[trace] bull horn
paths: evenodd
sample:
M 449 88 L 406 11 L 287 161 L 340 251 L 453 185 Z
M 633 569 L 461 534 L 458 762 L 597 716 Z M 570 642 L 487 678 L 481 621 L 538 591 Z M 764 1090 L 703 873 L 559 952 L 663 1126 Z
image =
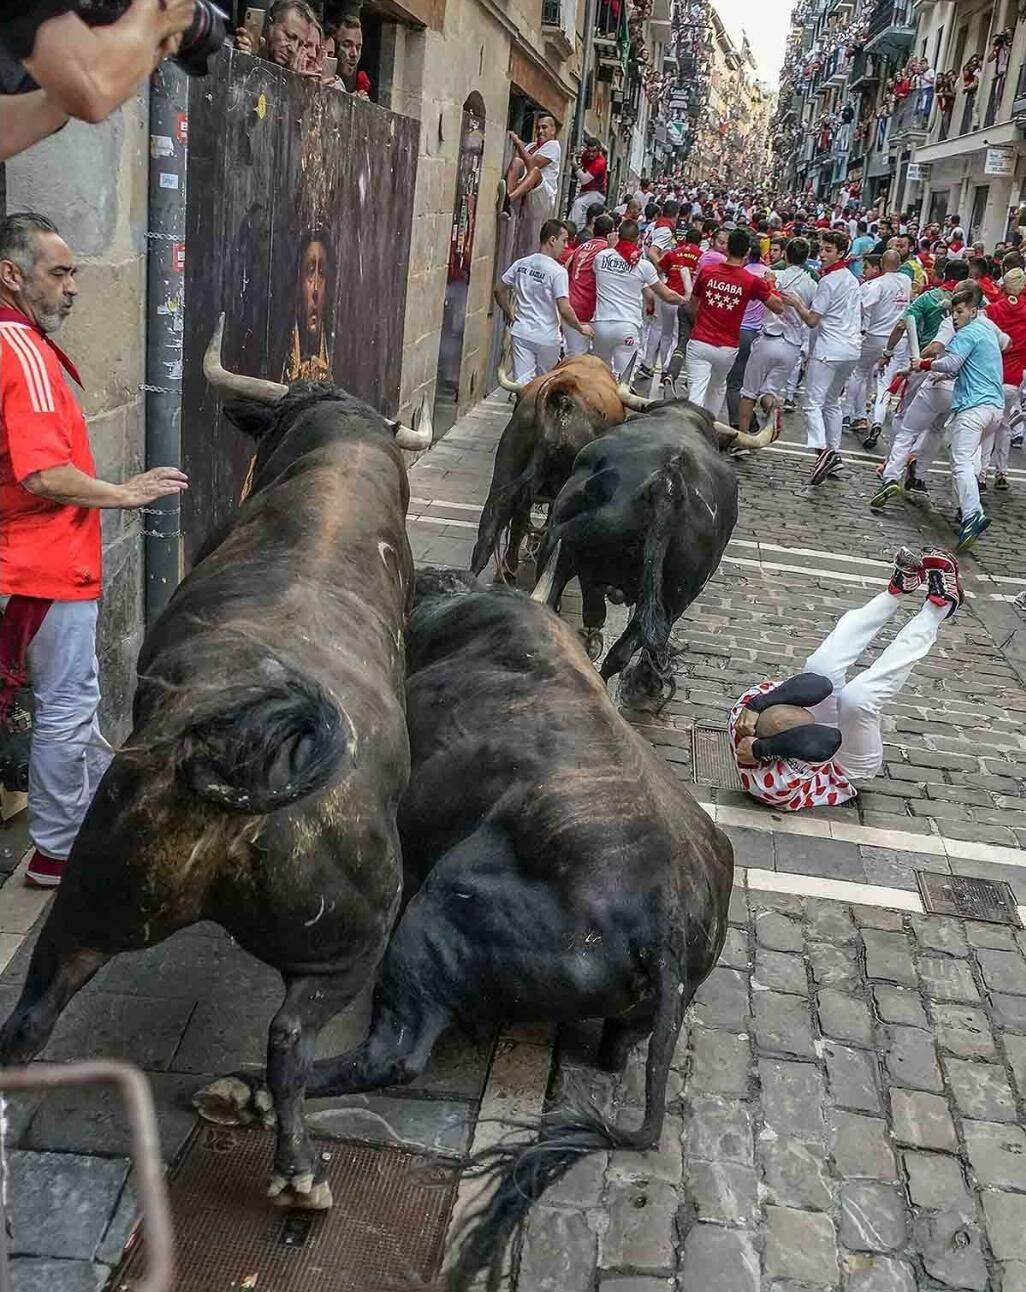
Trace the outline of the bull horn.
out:
M 289 386 L 267 380 L 230 372 L 223 367 L 221 357 L 225 320 L 225 314 L 221 313 L 203 360 L 203 373 L 212 387 L 228 394 L 250 399 L 258 403 L 273 404 L 281 400 L 288 391 Z
M 510 333 L 507 329 L 504 336 L 497 376 L 500 387 L 505 390 L 519 394 L 529 382 L 516 382 L 510 377 L 507 365 L 510 353 Z
M 774 442 L 778 435 L 777 428 L 771 418 L 759 433 L 753 434 L 738 431 L 734 442 L 737 448 L 753 450 L 759 450 Z
M 547 605 L 555 583 L 555 576 L 561 550 L 562 539 L 558 539 L 556 544 L 545 565 L 531 594 L 531 599 Z
M 713 420 L 713 429 L 721 445 L 725 446 L 729 444 L 733 444 L 738 441 L 740 435 L 739 431 L 721 422 Z
M 430 447 L 433 439 L 433 426 L 431 408 L 426 393 L 422 399 L 416 419 L 415 428 L 408 427 L 399 422 L 393 423 L 396 445 L 405 450 L 418 452 Z
M 645 411 L 660 401 L 650 399 L 634 394 L 627 383 L 621 381 L 618 385 L 617 390 L 618 396 L 625 407 L 637 411 Z

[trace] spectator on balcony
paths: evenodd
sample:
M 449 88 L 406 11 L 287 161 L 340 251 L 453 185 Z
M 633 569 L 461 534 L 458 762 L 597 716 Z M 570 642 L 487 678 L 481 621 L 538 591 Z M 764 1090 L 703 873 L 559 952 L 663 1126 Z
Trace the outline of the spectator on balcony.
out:
M 527 146 L 513 130 L 508 133 L 516 154 L 507 171 L 507 199 L 509 203 L 525 199 L 529 202 L 531 215 L 536 223 L 550 219 L 554 211 L 557 197 L 561 152 L 560 144 L 557 138 L 558 126 L 552 114 L 542 111 L 535 120 L 535 142 Z
M 366 100 L 370 98 L 372 86 L 368 73 L 359 70 L 363 46 L 363 29 L 358 12 L 341 10 L 327 20 L 327 30 L 337 62 L 337 87 Z

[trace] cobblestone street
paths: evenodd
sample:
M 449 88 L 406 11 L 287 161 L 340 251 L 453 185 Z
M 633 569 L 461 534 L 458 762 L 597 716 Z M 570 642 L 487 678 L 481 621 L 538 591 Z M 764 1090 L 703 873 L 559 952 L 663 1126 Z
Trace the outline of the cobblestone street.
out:
M 728 707 L 751 682 L 794 674 L 840 615 L 884 586 L 896 546 L 952 545 L 947 475 L 939 468 L 929 477 L 936 510 L 921 511 L 897 501 L 880 515 L 868 510 L 876 458 L 849 452 L 844 477 L 809 492 L 800 417 L 790 418 L 782 442 L 740 463 L 741 519 L 720 570 L 678 626 L 679 691 L 661 714 L 637 722 L 732 839 L 739 871 L 724 955 L 690 1011 L 676 1056 L 663 1138 L 657 1153 L 595 1155 L 580 1162 L 536 1207 L 510 1268 L 508 1292 L 900 1292 L 944 1288 L 1026 1292 L 1026 931 L 923 913 L 916 870 L 1003 880 L 1026 912 L 1026 621 L 1011 600 L 1026 584 L 1026 463 L 1014 453 L 1011 493 L 991 500 L 994 525 L 963 566 L 970 598 L 885 719 L 886 769 L 853 806 L 782 817 L 721 786 L 693 784 L 692 726 L 723 727 Z M 188 1096 L 208 1076 L 262 1061 L 268 1019 L 281 995 L 276 976 L 204 925 L 144 955 L 120 957 L 69 1007 L 44 1056 L 63 1060 L 100 1054 L 130 1057 L 150 1074 L 159 1108 L 165 1160 L 175 1162 L 195 1127 Z M 487 1045 L 448 1037 L 425 1075 L 409 1090 L 310 1104 L 309 1121 L 324 1134 L 408 1145 L 455 1157 L 494 1138 L 493 1118 L 533 1117 L 581 1088 L 627 1125 L 641 1118 L 644 1055 L 636 1052 L 619 1081 L 591 1067 L 598 1030 L 586 1025 L 551 1036 L 542 1030 L 512 1032 Z M 90 1292 L 115 1268 L 134 1221 L 125 1124 L 112 1099 L 85 1093 L 18 1100 L 9 1127 L 15 1292 Z M 490 398 L 413 466 L 410 530 L 417 561 L 467 566 L 508 403 Z M 46 903 L 14 878 L 0 890 L 1 1007 L 8 1012 L 27 966 L 33 923 Z M 320 1051 L 337 1052 L 359 1036 L 365 1013 L 356 1009 L 326 1028 Z M 15 824 L 0 841 L 13 866 L 22 848 Z

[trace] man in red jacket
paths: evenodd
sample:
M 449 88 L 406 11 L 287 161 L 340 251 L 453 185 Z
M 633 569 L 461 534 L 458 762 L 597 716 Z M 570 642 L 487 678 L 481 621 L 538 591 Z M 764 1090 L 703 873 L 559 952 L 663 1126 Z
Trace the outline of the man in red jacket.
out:
M 586 223 L 588 211 L 595 205 L 603 205 L 605 200 L 607 177 L 607 160 L 603 148 L 597 139 L 587 137 L 585 146 L 580 155 L 579 164 L 575 169 L 575 176 L 579 184 L 578 193 L 570 213 L 570 220 L 579 227 Z
M 593 319 L 596 303 L 596 286 L 593 263 L 596 255 L 609 248 L 609 236 L 615 228 L 614 219 L 610 215 L 604 214 L 597 217 L 594 223 L 594 236 L 580 245 L 574 252 L 567 266 L 569 277 L 569 300 L 580 322 L 589 322 Z M 564 329 L 564 349 L 568 357 L 584 354 L 590 350 L 590 339 L 571 329 Z
M 1001 295 L 986 307 L 986 317 L 1011 339 L 1002 354 L 1003 368 L 1002 380 L 1005 399 L 1004 418 L 995 436 L 985 437 L 981 446 L 983 468 L 981 478 L 985 479 L 992 464 L 996 470 L 994 489 L 1004 492 L 1010 488 L 1007 472 L 1010 448 L 1014 438 L 1022 442 L 1023 411 L 1022 402 L 1026 394 L 1023 385 L 1026 368 L 1026 271 L 1015 269 L 1005 274 L 1001 281 Z
M 73 255 L 51 221 L 41 215 L 22 213 L 0 220 L 0 539 L 0 597 L 7 600 L 0 631 L 0 718 L 6 714 L 14 689 L 30 681 L 35 702 L 29 764 L 29 836 L 35 848 L 26 877 L 38 886 L 57 886 L 77 831 L 111 755 L 98 726 L 99 688 L 95 640 L 101 581 L 100 509 L 135 509 L 186 488 L 187 478 L 176 468 L 158 468 L 116 484 L 97 480 L 85 420 L 64 375 L 81 385 L 75 366 L 50 338 L 69 316 L 78 293 Z

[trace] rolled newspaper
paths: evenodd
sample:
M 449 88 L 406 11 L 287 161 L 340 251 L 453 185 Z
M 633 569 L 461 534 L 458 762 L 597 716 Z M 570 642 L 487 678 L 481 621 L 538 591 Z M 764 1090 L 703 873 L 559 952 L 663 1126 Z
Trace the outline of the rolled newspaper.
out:
M 911 360 L 919 360 L 921 356 L 918 336 L 915 319 L 911 317 L 907 317 L 905 323 Z

